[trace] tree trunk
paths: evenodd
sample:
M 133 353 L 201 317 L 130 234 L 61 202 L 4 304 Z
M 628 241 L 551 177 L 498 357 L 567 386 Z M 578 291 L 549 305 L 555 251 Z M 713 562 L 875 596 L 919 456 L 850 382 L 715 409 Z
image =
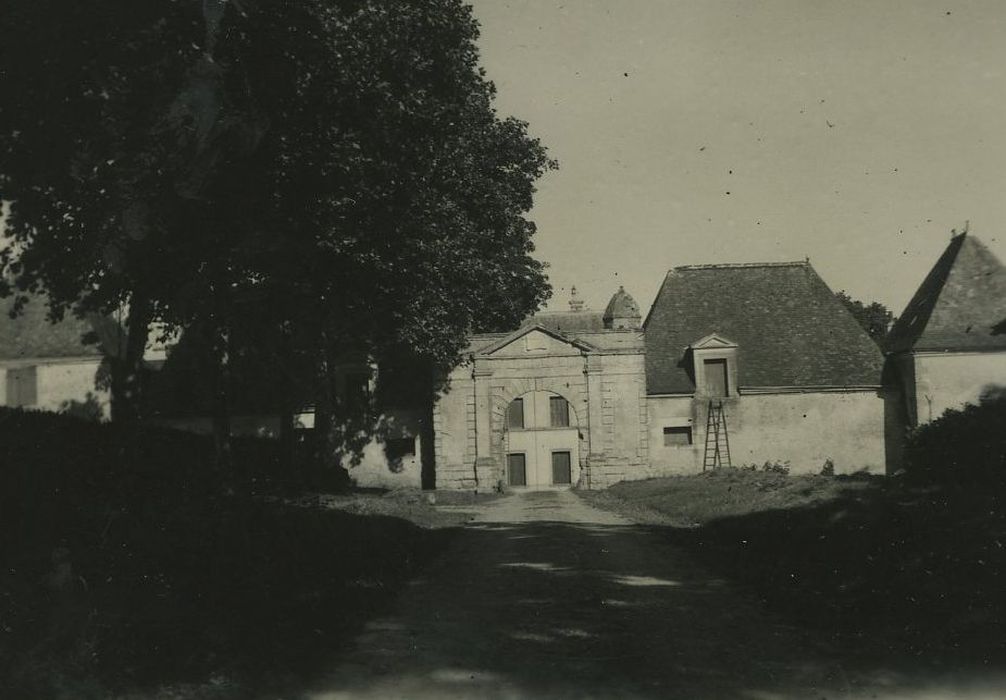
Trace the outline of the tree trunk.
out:
M 280 415 L 279 437 L 280 457 L 279 469 L 285 476 L 284 480 L 299 489 L 303 484 L 304 480 L 301 471 L 302 467 L 297 455 L 297 437 L 294 424 L 295 416 L 289 397 L 285 397 L 283 408 Z
M 233 468 L 231 441 L 231 421 L 229 401 L 230 361 L 230 337 L 228 332 L 225 328 L 217 335 L 215 384 L 214 389 L 213 412 L 213 429 L 216 469 L 222 474 L 230 476 Z
M 133 423 L 139 420 L 141 411 L 143 358 L 149 331 L 151 308 L 149 300 L 141 294 L 134 294 L 130 301 L 125 340 L 110 361 L 111 383 L 111 417 L 114 423 Z
M 314 463 L 312 471 L 318 474 L 324 473 L 333 454 L 332 436 L 334 401 L 333 393 L 330 389 L 331 381 L 328 362 L 324 360 L 319 363 L 318 376 L 315 393 L 314 426 L 313 432 L 314 452 Z

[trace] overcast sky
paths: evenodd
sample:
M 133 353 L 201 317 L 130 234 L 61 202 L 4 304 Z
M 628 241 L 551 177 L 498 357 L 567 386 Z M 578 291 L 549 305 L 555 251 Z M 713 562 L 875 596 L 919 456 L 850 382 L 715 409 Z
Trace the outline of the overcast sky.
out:
M 901 310 L 949 240 L 950 230 L 970 219 L 970 231 L 1006 260 L 1006 2 L 939 2 L 931 0 L 737 0 L 473 0 L 481 24 L 483 65 L 497 86 L 499 113 L 527 120 L 561 166 L 542 180 L 532 217 L 538 225 L 537 256 L 548 262 L 555 295 L 550 308 L 564 308 L 572 284 L 592 307 L 601 308 L 620 282 L 636 297 L 645 314 L 667 269 L 682 264 L 800 260 L 807 257 L 831 287 Z

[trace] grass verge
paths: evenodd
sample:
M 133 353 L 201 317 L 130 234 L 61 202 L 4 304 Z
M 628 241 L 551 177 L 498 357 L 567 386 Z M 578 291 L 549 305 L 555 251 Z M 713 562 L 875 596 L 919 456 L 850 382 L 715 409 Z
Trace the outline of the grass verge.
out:
M 876 653 L 926 655 L 934 662 L 958 663 L 961 659 L 981 664 L 1006 662 L 1006 588 L 1006 520 L 997 491 L 945 487 L 914 487 L 885 478 L 793 476 L 729 469 L 690 476 L 621 483 L 606 491 L 583 494 L 590 502 L 658 527 L 715 573 L 753 591 L 769 606 L 797 624 L 855 637 Z

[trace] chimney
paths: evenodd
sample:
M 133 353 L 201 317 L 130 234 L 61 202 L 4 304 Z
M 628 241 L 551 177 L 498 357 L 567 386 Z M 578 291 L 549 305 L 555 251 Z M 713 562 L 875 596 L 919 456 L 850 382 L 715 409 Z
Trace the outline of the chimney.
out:
M 571 287 L 569 305 L 571 312 L 581 312 L 584 306 L 584 302 L 579 297 L 575 286 Z

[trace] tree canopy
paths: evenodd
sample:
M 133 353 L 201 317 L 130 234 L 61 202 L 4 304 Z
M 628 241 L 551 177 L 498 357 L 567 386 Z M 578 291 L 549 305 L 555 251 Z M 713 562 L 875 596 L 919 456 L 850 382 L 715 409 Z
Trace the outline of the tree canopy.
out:
M 873 302 L 866 304 L 849 296 L 843 289 L 835 295 L 849 311 L 860 325 L 878 345 L 882 342 L 894 320 L 893 314 L 883 305 L 878 302 Z
M 537 179 L 554 164 L 523 121 L 498 116 L 493 105 L 495 89 L 479 66 L 478 27 L 469 7 L 458 0 L 149 0 L 105 0 L 83 4 L 38 0 L 10 0 L 0 38 L 0 198 L 10 201 L 9 239 L 0 253 L 5 293 L 46 292 L 53 314 L 103 312 L 129 305 L 128 363 L 135 363 L 150 326 L 215 328 L 224 346 L 236 327 L 255 340 L 251 349 L 271 353 L 285 366 L 299 368 L 323 353 L 355 352 L 375 359 L 404 349 L 441 365 L 455 361 L 469 331 L 511 327 L 550 295 L 542 263 L 532 257 L 534 225 L 528 218 Z

